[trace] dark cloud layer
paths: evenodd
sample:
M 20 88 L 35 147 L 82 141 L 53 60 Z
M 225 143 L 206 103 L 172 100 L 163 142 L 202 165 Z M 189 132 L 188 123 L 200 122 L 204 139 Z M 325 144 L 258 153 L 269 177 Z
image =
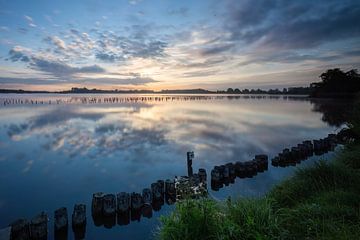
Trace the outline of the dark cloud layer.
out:
M 232 3 L 229 12 L 226 23 L 226 27 L 232 34 L 232 39 L 243 41 L 247 43 L 252 43 L 257 41 L 261 41 L 261 45 L 281 49 L 303 49 L 315 47 L 323 43 L 330 42 L 336 40 L 343 40 L 360 36 L 360 25 L 355 23 L 360 22 L 360 1 L 288 1 L 284 0 L 270 1 L 263 0 L 257 1 L 255 5 L 252 1 L 237 1 Z
M 53 74 L 55 76 L 63 77 L 78 73 L 102 73 L 106 70 L 97 65 L 86 66 L 80 67 L 73 67 L 65 63 L 52 61 L 47 60 L 38 58 L 33 58 L 33 62 L 30 65 L 36 69 Z
M 9 51 L 9 55 L 8 60 L 15 62 L 19 61 L 27 63 L 30 68 L 41 71 L 47 75 L 47 77 L 42 79 L 38 78 L 29 78 L 7 77 L 0 77 L 0 83 L 13 84 L 32 84 L 36 85 L 51 84 L 59 84 L 67 82 L 80 83 L 84 84 L 89 83 L 104 85 L 110 84 L 117 85 L 115 84 L 128 85 L 142 85 L 156 81 L 149 77 L 141 77 L 138 73 L 118 74 L 112 74 L 117 77 L 80 78 L 75 74 L 84 73 L 91 74 L 106 73 L 105 69 L 97 65 L 93 65 L 78 67 L 71 66 L 61 61 L 51 60 L 37 56 L 26 50 L 21 48 L 15 47 Z M 105 57 L 104 55 L 99 57 Z
M 73 67 L 67 64 L 60 61 L 51 60 L 39 57 L 18 48 L 14 48 L 9 51 L 9 60 L 14 62 L 19 61 L 28 62 L 30 67 L 37 70 L 43 71 L 43 72 L 52 74 L 53 76 L 62 77 L 72 75 L 78 73 L 102 73 L 106 70 L 97 65 L 86 66 L 80 67 Z

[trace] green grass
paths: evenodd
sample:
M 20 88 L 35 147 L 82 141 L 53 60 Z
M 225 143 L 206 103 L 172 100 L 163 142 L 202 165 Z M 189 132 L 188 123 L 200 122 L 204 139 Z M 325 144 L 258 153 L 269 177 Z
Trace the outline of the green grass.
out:
M 162 239 L 184 240 L 191 239 L 327 239 L 360 239 L 360 142 L 354 142 L 346 145 L 342 151 L 338 153 L 332 161 L 320 161 L 311 167 L 301 169 L 293 176 L 275 187 L 264 198 L 252 199 L 241 198 L 234 201 L 229 200 L 220 202 L 208 199 L 198 200 L 188 200 L 177 204 L 175 211 L 168 216 L 161 217 L 162 226 L 156 237 Z

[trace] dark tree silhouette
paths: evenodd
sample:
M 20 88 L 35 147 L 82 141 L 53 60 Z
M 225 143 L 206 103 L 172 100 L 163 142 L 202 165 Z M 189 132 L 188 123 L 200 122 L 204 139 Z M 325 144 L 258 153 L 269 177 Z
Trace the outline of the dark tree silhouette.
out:
M 234 93 L 234 90 L 232 88 L 228 88 L 227 91 L 227 93 L 231 93 L 230 94 Z
M 356 69 L 351 70 L 347 72 L 343 72 L 339 67 L 334 69 L 330 69 L 320 75 L 321 81 L 322 82 L 312 83 L 311 86 L 314 90 L 312 96 L 317 97 L 346 97 L 351 96 L 355 94 L 360 91 L 360 75 L 358 74 Z

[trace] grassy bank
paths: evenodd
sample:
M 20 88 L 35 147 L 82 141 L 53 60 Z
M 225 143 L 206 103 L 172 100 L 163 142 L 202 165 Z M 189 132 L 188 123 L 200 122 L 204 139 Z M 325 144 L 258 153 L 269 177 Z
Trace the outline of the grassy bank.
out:
M 360 239 L 360 142 L 357 140 L 346 145 L 342 151 L 337 154 L 335 158 L 330 161 L 320 161 L 313 166 L 299 170 L 295 175 L 280 184 L 270 191 L 265 197 L 257 199 L 239 199 L 232 201 L 217 202 L 209 199 L 197 200 L 188 200 L 176 205 L 176 209 L 171 215 L 161 218 L 162 226 L 158 234 L 158 239 L 180 239 L 184 240 L 191 239 Z M 349 126 L 360 136 L 360 107 Z

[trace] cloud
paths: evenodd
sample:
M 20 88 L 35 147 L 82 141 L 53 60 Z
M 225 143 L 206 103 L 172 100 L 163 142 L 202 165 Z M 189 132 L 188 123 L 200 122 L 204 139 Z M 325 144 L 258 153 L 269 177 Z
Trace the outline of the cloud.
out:
M 44 112 L 34 117 L 25 119 L 25 123 L 19 124 L 9 124 L 7 133 L 10 138 L 16 141 L 22 140 L 32 136 L 46 137 L 46 144 L 42 146 L 47 150 L 58 151 L 70 157 L 83 156 L 108 156 L 115 152 L 138 153 L 138 149 L 154 148 L 168 144 L 169 142 L 166 137 L 167 130 L 158 128 L 156 124 L 148 128 L 139 127 L 139 128 L 133 126 L 132 121 L 127 120 L 129 114 L 134 114 L 140 111 L 132 111 L 137 108 L 148 107 L 138 103 L 131 103 L 131 105 L 122 105 L 112 112 L 106 113 L 122 120 L 108 123 L 103 119 L 105 115 L 100 108 L 91 113 L 79 111 L 79 108 L 75 106 L 59 106 L 54 110 Z M 91 123 L 83 125 L 85 120 Z
M 225 52 L 233 48 L 234 46 L 234 44 L 233 43 L 229 43 L 227 44 L 218 44 L 212 45 L 201 50 L 200 53 L 200 54 L 204 56 L 209 55 L 217 55 L 221 53 Z
M 79 73 L 104 73 L 105 69 L 97 65 L 86 66 L 78 67 L 74 67 L 62 62 L 49 61 L 49 60 L 38 58 L 33 57 L 30 65 L 34 68 L 40 70 L 44 72 L 50 73 L 58 77 L 63 77 Z
M 144 84 L 157 82 L 157 81 L 149 77 L 145 77 L 135 76 L 137 77 L 121 78 L 112 78 L 108 77 L 102 78 L 97 78 L 89 79 L 91 78 L 83 79 L 81 81 L 86 83 L 95 82 L 100 84 L 103 83 L 109 84 L 124 85 L 144 85 Z
M 24 15 L 25 20 L 27 21 L 28 25 L 29 26 L 34 28 L 38 26 L 34 23 L 34 21 L 30 16 Z
M 346 39 L 360 36 L 360 27 L 356 24 L 351 24 L 360 21 L 360 4 L 356 1 L 324 1 L 303 1 L 295 2 L 282 0 L 272 1 L 261 0 L 255 5 L 250 1 L 243 1 L 233 4 L 229 9 L 229 13 L 225 25 L 232 35 L 232 39 L 242 41 L 248 44 L 256 42 L 261 46 L 277 49 L 306 49 L 315 47 L 327 42 Z
M 32 78 L 20 77 L 22 78 L 14 77 L 0 77 L 0 83 L 3 84 L 9 84 L 34 85 L 54 85 L 61 84 L 67 82 L 64 80 L 62 80 L 50 78 L 45 78 L 47 79 L 36 77 L 38 78 Z
M 129 4 L 134 5 L 140 4 L 139 3 L 143 0 L 129 0 Z
M 46 73 L 49 73 L 56 77 L 65 77 L 79 73 L 104 73 L 105 69 L 97 65 L 84 66 L 78 67 L 74 67 L 67 64 L 63 62 L 54 60 L 46 59 L 44 57 L 40 57 L 33 54 L 30 51 L 18 46 L 17 46 L 9 51 L 9 57 L 8 59 L 14 62 L 20 61 L 29 63 L 29 66 L 34 69 L 42 71 Z
M 121 60 L 124 60 L 124 57 L 123 57 L 111 52 L 107 52 L 109 53 L 98 53 L 96 54 L 96 58 L 105 62 L 113 62 Z
M 5 26 L 0 26 L 0 31 L 9 31 L 9 28 Z
M 57 36 L 50 36 L 46 38 L 45 37 L 45 41 L 46 41 L 53 44 L 59 49 L 64 50 L 66 49 L 66 45 L 64 41 Z
M 217 72 L 218 74 L 218 70 L 198 70 L 200 71 L 185 72 L 181 75 L 186 78 L 201 77 L 211 76 L 216 74 Z
M 18 32 L 22 34 L 26 34 L 28 31 L 28 29 L 27 28 L 23 28 L 21 27 L 17 29 Z
M 30 59 L 25 52 L 27 50 L 23 48 L 18 46 L 16 46 L 10 50 L 9 53 L 9 60 L 14 61 L 12 62 L 20 61 L 25 62 L 29 62 L 30 60 Z
M 92 84 L 105 86 L 108 85 L 145 85 L 149 83 L 153 83 L 157 81 L 149 77 L 143 77 L 137 76 L 139 77 L 131 77 L 123 78 L 125 77 L 114 78 L 106 77 L 102 78 L 96 77 L 90 78 L 84 77 L 52 78 L 39 78 L 41 77 L 33 78 L 29 78 L 23 77 L 25 78 L 11 77 L 0 77 L 0 84 L 11 84 L 34 85 L 59 85 L 67 83 L 77 84 Z

